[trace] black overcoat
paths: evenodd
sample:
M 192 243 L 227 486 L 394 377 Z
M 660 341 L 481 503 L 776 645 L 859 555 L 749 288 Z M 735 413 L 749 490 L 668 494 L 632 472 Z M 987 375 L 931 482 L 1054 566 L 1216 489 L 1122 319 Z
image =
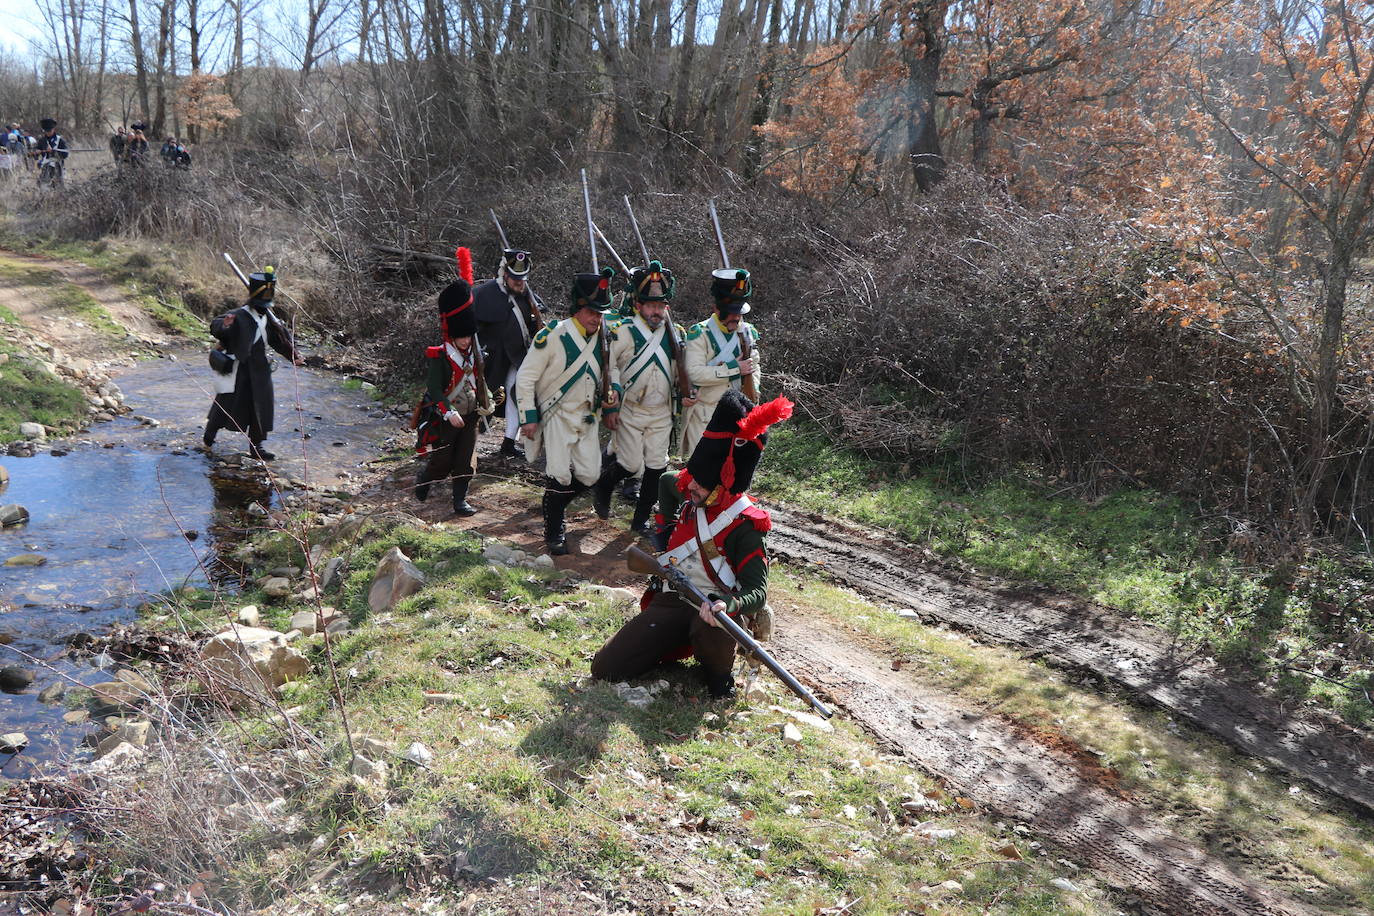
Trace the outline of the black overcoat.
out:
M 540 328 L 530 305 L 542 309 L 542 301 L 527 288 L 527 296 L 513 296 L 503 289 L 495 278 L 479 284 L 473 291 L 473 307 L 480 339 L 485 342 L 487 353 L 485 367 L 488 390 L 494 392 L 506 384 L 507 375 L 510 369 L 519 367 L 528 348 L 527 339 L 532 339 Z M 519 322 L 523 317 L 528 335 L 522 335 Z M 520 319 L 512 307 L 512 298 L 517 305 L 521 314 Z M 497 415 L 504 416 L 504 403 L 497 409 Z
M 228 419 L 220 416 L 219 425 L 243 430 L 259 440 L 274 428 L 274 396 L 271 367 L 263 340 L 255 340 L 258 325 L 251 313 L 251 306 L 245 305 L 232 312 L 214 319 L 210 327 L 212 335 L 222 344 L 224 350 L 235 357 L 238 366 L 234 392 L 217 395 L 210 415 L 215 416 L 215 407 L 221 408 Z M 266 344 L 286 358 L 294 360 L 297 355 L 290 334 L 274 315 L 269 315 L 264 337 Z

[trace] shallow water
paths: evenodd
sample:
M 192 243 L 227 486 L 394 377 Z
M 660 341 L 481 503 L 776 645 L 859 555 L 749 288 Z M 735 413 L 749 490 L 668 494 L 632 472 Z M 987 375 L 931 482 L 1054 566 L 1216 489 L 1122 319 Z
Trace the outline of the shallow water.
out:
M 67 653 L 65 640 L 74 633 L 103 634 L 116 624 L 134 620 L 139 605 L 167 589 L 211 583 L 232 591 L 238 584 L 230 569 L 218 563 L 217 550 L 240 539 L 257 520 L 245 511 L 252 501 L 270 507 L 276 494 L 265 473 L 250 464 L 248 480 L 227 476 L 231 469 L 195 450 L 208 404 L 208 369 L 201 372 L 197 354 L 140 363 L 116 378 L 133 413 L 95 426 L 72 442 L 52 444 L 70 452 L 62 457 L 43 452 L 31 458 L 0 457 L 11 478 L 0 502 L 24 505 L 32 516 L 26 525 L 0 530 L 0 562 L 24 552 L 41 554 L 47 562 L 35 567 L 0 566 L 0 643 L 0 666 L 17 665 L 37 671 L 36 681 L 20 694 L 0 693 L 0 732 L 23 731 L 30 737 L 30 749 L 13 760 L 0 755 L 0 775 L 20 776 L 25 763 L 65 756 L 91 728 L 62 722 L 63 705 L 39 703 L 37 693 L 59 679 L 88 685 L 110 679 L 110 672 L 92 666 L 109 659 Z M 342 379 L 328 373 L 285 367 L 277 373 L 277 430 L 269 443 L 280 455 L 271 470 L 328 487 L 344 481 L 399 428 L 398 421 L 376 408 L 364 392 L 343 389 Z M 219 456 L 243 451 L 244 437 L 224 431 L 214 451 Z M 134 418 L 156 419 L 156 427 Z

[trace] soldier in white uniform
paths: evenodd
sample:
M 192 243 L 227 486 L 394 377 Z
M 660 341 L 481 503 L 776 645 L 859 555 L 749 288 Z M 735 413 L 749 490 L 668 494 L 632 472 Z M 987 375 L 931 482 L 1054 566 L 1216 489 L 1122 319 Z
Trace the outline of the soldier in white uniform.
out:
M 711 290 L 716 312 L 688 330 L 685 347 L 688 376 L 697 389 L 697 403 L 683 412 L 681 455 L 691 455 L 724 392 L 731 388 L 740 390 L 745 377 L 753 376 L 757 396 L 760 367 L 757 330 L 742 317 L 750 311 L 749 299 L 753 291 L 748 271 L 741 269 L 720 269 L 713 272 Z M 751 357 L 741 358 L 741 337 L 748 337 Z
M 611 380 L 619 399 L 618 415 L 607 413 L 606 423 L 612 430 L 611 453 L 605 464 L 594 495 L 596 512 L 602 519 L 609 518 L 613 491 L 618 481 L 644 474 L 630 528 L 643 534 L 658 497 L 658 480 L 666 470 L 677 397 L 681 397 L 686 407 L 696 403 L 689 392 L 676 392 L 676 374 L 667 303 L 672 299 L 675 285 L 672 273 L 655 260 L 647 266 L 633 270 L 628 291 L 634 310 L 613 330 L 611 348 Z
M 618 403 L 613 388 L 603 405 L 599 390 L 604 369 L 599 342 L 603 314 L 611 304 L 610 281 L 615 271 L 603 267 L 601 274 L 585 273 L 574 275 L 569 319 L 552 321 L 535 336 L 516 377 L 516 397 L 520 412 L 520 436 L 526 440 L 526 458 L 533 464 L 542 452 L 546 458 L 546 480 L 543 501 L 545 539 L 550 555 L 567 554 L 565 515 L 567 504 L 598 481 L 601 468 L 598 416 L 604 410 L 613 409 Z

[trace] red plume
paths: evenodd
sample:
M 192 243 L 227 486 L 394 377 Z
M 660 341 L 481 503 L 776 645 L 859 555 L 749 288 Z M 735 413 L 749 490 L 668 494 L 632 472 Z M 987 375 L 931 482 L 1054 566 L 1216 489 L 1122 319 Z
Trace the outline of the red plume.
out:
M 767 431 L 773 425 L 792 416 L 794 404 L 783 395 L 771 401 L 755 407 L 748 415 L 741 420 L 735 438 L 754 440 Z
M 464 281 L 470 285 L 473 283 L 473 264 L 471 252 L 467 247 L 458 247 L 455 252 L 458 266 L 459 275 Z

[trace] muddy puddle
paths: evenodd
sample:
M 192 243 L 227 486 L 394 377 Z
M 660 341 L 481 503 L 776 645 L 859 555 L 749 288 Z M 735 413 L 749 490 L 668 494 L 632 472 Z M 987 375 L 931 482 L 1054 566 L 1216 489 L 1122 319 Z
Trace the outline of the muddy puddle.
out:
M 224 432 L 209 456 L 196 449 L 210 398 L 208 373 L 196 352 L 138 363 L 115 378 L 132 412 L 28 457 L 0 456 L 11 481 L 0 493 L 0 504 L 19 504 L 31 514 L 27 524 L 0 530 L 0 563 L 41 559 L 41 565 L 0 565 L 0 667 L 17 666 L 35 674 L 32 684 L 0 694 L 0 732 L 23 731 L 31 745 L 19 756 L 0 755 L 0 776 L 21 777 L 35 762 L 68 758 L 92 727 L 64 722 L 62 702 L 43 702 L 38 695 L 55 682 L 73 686 L 110 680 L 109 657 L 71 651 L 67 644 L 74 634 L 100 635 L 136 618 L 139 605 L 172 588 L 208 585 L 231 592 L 240 586 L 234 567 L 220 562 L 220 555 L 263 522 L 257 508 L 277 505 L 284 481 L 304 481 L 325 490 L 344 488 L 388 438 L 402 433 L 397 418 L 377 407 L 366 392 L 348 389 L 339 375 L 284 366 L 276 373 L 277 427 L 268 444 L 280 457 L 272 465 L 275 483 L 260 465 L 241 460 L 245 437 Z

